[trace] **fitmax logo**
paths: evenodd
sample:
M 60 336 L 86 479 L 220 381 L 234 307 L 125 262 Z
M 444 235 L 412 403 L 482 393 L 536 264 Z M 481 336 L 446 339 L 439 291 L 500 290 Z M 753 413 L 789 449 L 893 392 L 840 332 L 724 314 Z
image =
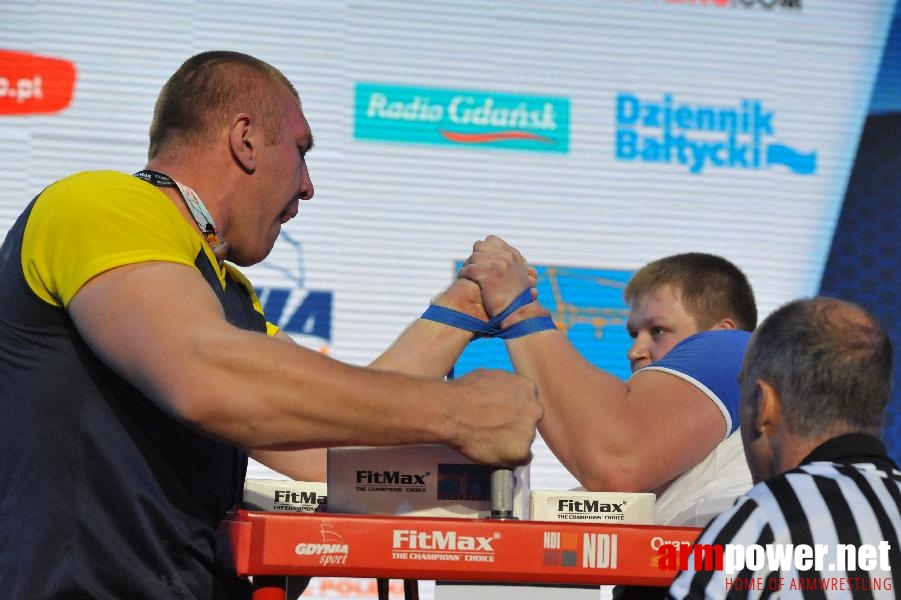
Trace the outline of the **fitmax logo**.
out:
M 382 471 L 358 470 L 356 473 L 356 484 L 385 485 L 415 485 L 426 486 L 425 478 L 431 473 L 427 472 L 422 474 L 408 473 L 404 473 L 397 471 Z
M 620 161 L 683 165 L 693 174 L 699 174 L 709 167 L 735 169 L 760 170 L 775 165 L 782 165 L 797 174 L 808 175 L 816 172 L 816 152 L 804 153 L 776 141 L 776 113 L 758 99 L 743 99 L 734 105 L 714 105 L 677 100 L 673 94 L 666 93 L 660 98 L 649 99 L 623 92 L 616 96 L 616 113 L 615 156 Z
M 308 492 L 302 491 L 298 492 L 286 490 L 276 490 L 274 496 L 274 503 L 306 504 L 323 504 L 328 500 L 323 496 L 318 496 L 316 492 Z
M 625 503 L 602 503 L 596 500 L 580 500 L 562 499 L 558 501 L 558 512 L 581 513 L 623 513 L 622 506 Z
M 429 532 L 410 529 L 408 530 L 393 530 L 392 548 L 396 550 L 430 550 L 494 552 L 492 543 L 495 538 L 479 536 L 463 536 L 454 531 L 446 531 L 434 530 Z

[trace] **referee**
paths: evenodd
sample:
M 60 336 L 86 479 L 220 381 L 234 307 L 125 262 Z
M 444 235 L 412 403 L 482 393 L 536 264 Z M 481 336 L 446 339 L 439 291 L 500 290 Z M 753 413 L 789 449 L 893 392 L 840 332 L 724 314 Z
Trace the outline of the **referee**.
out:
M 855 305 L 826 297 L 793 301 L 774 312 L 758 328 L 749 345 L 739 380 L 741 388 L 741 430 L 746 455 L 756 485 L 704 529 L 683 571 L 678 574 L 669 591 L 669 598 L 850 598 L 897 599 L 896 582 L 901 585 L 901 474 L 879 438 L 890 393 L 892 350 L 890 340 L 871 316 Z M 705 563 L 699 546 L 715 558 L 721 551 L 724 561 Z

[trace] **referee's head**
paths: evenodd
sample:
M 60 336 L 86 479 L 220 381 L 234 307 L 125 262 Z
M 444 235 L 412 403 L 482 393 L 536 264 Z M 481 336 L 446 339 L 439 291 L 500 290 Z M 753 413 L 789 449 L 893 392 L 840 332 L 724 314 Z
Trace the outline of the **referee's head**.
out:
M 770 478 L 797 466 L 809 452 L 830 438 L 856 432 L 880 435 L 886 406 L 890 397 L 892 347 L 888 337 L 873 317 L 859 306 L 833 298 L 817 297 L 790 302 L 769 315 L 756 330 L 748 347 L 739 380 L 741 391 L 741 427 L 745 451 L 755 482 Z

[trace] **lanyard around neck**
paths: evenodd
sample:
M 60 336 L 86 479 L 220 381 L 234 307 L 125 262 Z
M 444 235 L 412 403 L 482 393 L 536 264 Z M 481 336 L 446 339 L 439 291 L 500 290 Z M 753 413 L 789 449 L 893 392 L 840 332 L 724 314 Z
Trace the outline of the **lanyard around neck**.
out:
M 197 225 L 216 257 L 221 267 L 228 250 L 228 245 L 225 239 L 220 234 L 210 213 L 194 190 L 164 174 L 153 170 L 142 170 L 133 175 L 158 187 L 174 187 L 178 189 L 182 198 L 192 215 Z

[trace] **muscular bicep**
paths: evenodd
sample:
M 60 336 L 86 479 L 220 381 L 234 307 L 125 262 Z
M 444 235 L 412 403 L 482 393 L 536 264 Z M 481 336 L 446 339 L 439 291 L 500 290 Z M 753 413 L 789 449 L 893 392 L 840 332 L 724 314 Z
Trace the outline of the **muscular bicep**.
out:
M 718 405 L 707 394 L 694 384 L 670 373 L 649 370 L 637 373 L 628 380 L 629 391 L 627 400 L 631 423 L 631 431 L 640 432 L 640 438 L 636 440 L 637 452 L 632 456 L 633 468 L 642 470 L 641 478 L 645 481 L 644 488 L 654 491 L 705 459 L 724 438 L 725 418 Z
M 195 269 L 181 264 L 164 262 L 145 262 L 117 268 L 104 272 L 87 282 L 74 296 L 68 306 L 68 311 L 78 331 L 92 350 L 109 366 L 148 396 L 178 411 L 183 407 L 177 406 L 180 389 L 190 389 L 189 380 L 202 374 L 191 372 L 195 358 L 204 352 L 205 338 L 226 324 L 220 305 L 202 277 Z

